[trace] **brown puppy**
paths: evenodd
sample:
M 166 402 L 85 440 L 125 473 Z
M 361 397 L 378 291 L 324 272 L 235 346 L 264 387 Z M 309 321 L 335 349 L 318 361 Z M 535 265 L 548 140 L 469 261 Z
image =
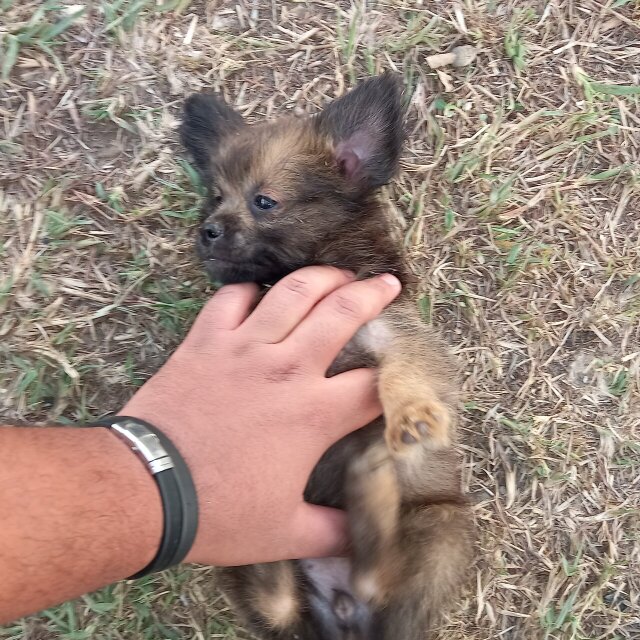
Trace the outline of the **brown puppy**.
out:
M 240 614 L 262 638 L 287 640 L 422 640 L 454 597 L 472 558 L 472 516 L 460 488 L 458 459 L 454 451 L 454 414 L 457 397 L 454 368 L 437 336 L 419 320 L 414 299 L 406 291 L 381 317 L 361 329 L 327 375 L 367 365 L 379 365 L 379 391 L 385 416 L 334 445 L 318 464 L 308 484 L 305 497 L 311 503 L 347 509 L 352 537 L 351 557 L 274 563 L 221 570 L 221 585 Z M 384 272 L 394 273 L 406 284 L 410 278 L 400 249 L 393 240 L 385 205 L 377 192 L 396 172 L 403 139 L 403 115 L 399 83 L 389 74 L 367 80 L 312 119 L 289 118 L 248 126 L 238 114 L 213 95 L 197 94 L 187 100 L 181 134 L 203 177 L 209 192 L 197 241 L 197 250 L 213 280 L 223 283 L 254 281 L 268 285 L 304 265 L 325 264 L 353 270 L 361 277 Z

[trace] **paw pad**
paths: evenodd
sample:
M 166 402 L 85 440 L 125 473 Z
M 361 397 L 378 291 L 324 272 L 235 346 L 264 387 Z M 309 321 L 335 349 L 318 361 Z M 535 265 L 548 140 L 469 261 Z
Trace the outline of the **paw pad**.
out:
M 403 443 L 410 445 L 411 444 L 415 444 L 419 441 L 412 434 L 407 431 L 403 431 L 402 434 L 401 438 Z
M 404 407 L 394 415 L 387 416 L 387 423 L 385 433 L 385 437 L 389 448 L 393 453 L 398 454 L 410 449 L 419 443 L 431 449 L 443 448 L 450 444 L 450 418 L 447 408 L 436 400 L 429 402 L 418 403 Z

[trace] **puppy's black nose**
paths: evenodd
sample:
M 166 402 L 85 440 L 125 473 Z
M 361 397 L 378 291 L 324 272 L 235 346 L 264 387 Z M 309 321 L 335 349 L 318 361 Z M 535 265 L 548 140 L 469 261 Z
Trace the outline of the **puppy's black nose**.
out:
M 201 229 L 201 237 L 203 244 L 207 245 L 211 243 L 223 235 L 223 229 L 221 225 L 217 223 L 212 222 L 208 222 L 203 225 Z

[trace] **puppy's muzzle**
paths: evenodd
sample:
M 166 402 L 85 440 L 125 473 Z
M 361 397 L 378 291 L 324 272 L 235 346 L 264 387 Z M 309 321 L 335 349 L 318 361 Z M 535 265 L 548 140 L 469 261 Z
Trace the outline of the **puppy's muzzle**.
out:
M 203 246 L 209 246 L 224 236 L 224 229 L 220 223 L 214 222 L 208 222 L 201 226 L 200 234 Z

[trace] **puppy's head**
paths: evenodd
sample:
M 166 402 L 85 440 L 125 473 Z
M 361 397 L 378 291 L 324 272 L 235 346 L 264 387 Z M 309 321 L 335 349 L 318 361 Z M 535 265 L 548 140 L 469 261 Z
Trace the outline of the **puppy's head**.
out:
M 365 81 L 345 96 L 333 102 L 319 115 L 304 120 L 288 118 L 252 125 L 246 124 L 240 115 L 214 95 L 194 94 L 186 102 L 181 134 L 184 145 L 190 151 L 206 185 L 208 194 L 203 210 L 203 221 L 198 231 L 197 249 L 212 279 L 224 283 L 248 281 L 270 284 L 297 268 L 316 261 L 319 251 L 330 243 L 335 234 L 358 233 L 366 216 L 379 209 L 371 206 L 373 192 L 392 178 L 397 168 L 403 137 L 403 119 L 399 83 L 393 76 L 387 74 Z

